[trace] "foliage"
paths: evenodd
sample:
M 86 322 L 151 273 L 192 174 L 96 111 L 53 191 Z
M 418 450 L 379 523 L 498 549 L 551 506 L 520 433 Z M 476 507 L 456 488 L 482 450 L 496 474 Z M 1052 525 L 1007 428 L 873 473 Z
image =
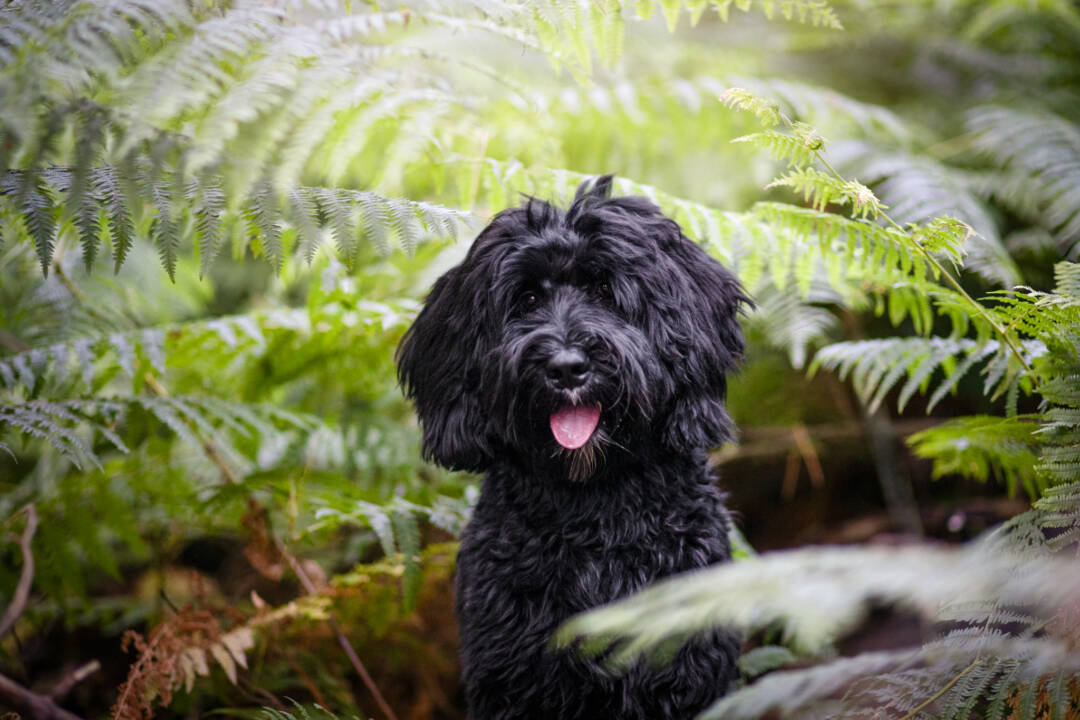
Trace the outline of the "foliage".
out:
M 953 418 L 909 438 L 940 479 L 962 476 L 1024 488 L 1036 504 L 988 540 L 962 551 L 806 550 L 758 557 L 744 548 L 740 564 L 659 587 L 575 626 L 633 638 L 617 648 L 620 659 L 720 621 L 771 628 L 792 647 L 761 647 L 741 660 L 750 683 L 710 712 L 734 716 L 1031 717 L 1068 714 L 1078 703 L 1075 624 L 1060 597 L 1076 574 L 1055 556 L 1080 540 L 1080 308 L 1080 234 L 1078 13 L 1066 0 L 880 3 L 781 0 L 701 2 L 404 2 L 392 7 L 325 0 L 26 1 L 0 11 L 0 518 L 34 503 L 42 519 L 36 540 L 35 604 L 20 619 L 20 639 L 47 634 L 59 618 L 68 628 L 142 629 L 115 716 L 240 703 L 249 677 L 277 697 L 302 696 L 340 713 L 362 713 L 326 616 L 376 651 L 422 644 L 386 630 L 395 622 L 408 629 L 449 573 L 448 551 L 433 543 L 460 532 L 476 494 L 469 480 L 420 464 L 415 423 L 393 383 L 392 350 L 433 278 L 466 249 L 433 241 L 468 238 L 488 215 L 527 193 L 562 201 L 594 173 L 617 171 L 616 191 L 649 196 L 736 274 L 758 301 L 748 334 L 787 355 L 793 368 L 836 372 L 869 412 L 894 405 L 952 413 L 956 399 L 979 399 L 979 414 Z M 837 660 L 831 642 L 881 599 L 915 606 L 940 624 L 923 647 Z M 276 609 L 233 587 L 197 592 L 174 577 L 192 547 L 221 536 L 236 544 L 258 581 L 276 588 Z M 265 717 L 321 717 L 325 711 L 281 703 Z M 731 408 L 737 420 L 767 423 L 756 406 Z M 19 578 L 5 562 L 0 594 L 11 597 Z M 315 591 L 294 599 L 302 572 Z
M 605 662 L 623 670 L 645 656 L 719 625 L 754 631 L 779 625 L 792 650 L 827 658 L 830 644 L 862 619 L 872 603 L 898 604 L 915 609 L 938 625 L 936 636 L 918 649 L 864 654 L 770 675 L 714 703 L 701 717 L 860 717 L 885 711 L 898 717 L 1002 717 L 1010 706 L 1014 717 L 1036 718 L 1037 696 L 1047 692 L 1049 712 L 1064 713 L 1080 698 L 1080 668 L 1075 661 L 1077 564 L 1059 557 L 1080 541 L 1080 443 L 1076 378 L 1080 377 L 1080 265 L 1062 261 L 1055 266 L 1056 288 L 1050 293 L 1022 287 L 992 293 L 985 302 L 975 301 L 936 259 L 943 256 L 956 267 L 962 264 L 960 223 L 934 220 L 927 226 L 899 226 L 865 186 L 842 179 L 819 153 L 821 145 L 810 127 L 788 120 L 774 105 L 740 89 L 726 95 L 729 105 L 754 112 L 767 127 L 786 121 L 792 132 L 781 140 L 771 134 L 750 137 L 798 169 L 780 179 L 822 210 L 835 203 L 892 226 L 899 251 L 913 257 L 898 272 L 925 284 L 927 272 L 915 259 L 925 261 L 935 277 L 951 282 L 950 295 L 935 298 L 934 309 L 952 321 L 951 337 L 903 337 L 835 343 L 818 351 L 811 369 L 826 367 L 852 378 L 859 397 L 873 410 L 905 376 L 897 401 L 901 409 L 916 391 L 931 392 L 931 409 L 972 368 L 985 363 L 985 392 L 1009 395 L 1007 418 L 966 417 L 926 430 L 910 438 L 917 453 L 934 461 L 934 474 L 958 473 L 985 481 L 992 472 L 1015 488 L 1018 479 L 1037 500 L 1033 511 L 1017 516 L 990 538 L 961 553 L 928 550 L 816 549 L 776 553 L 662 582 L 632 598 L 578 617 L 560 631 L 561 643 L 592 635 L 585 647 L 605 653 Z M 1019 391 L 1041 395 L 1040 412 L 1020 417 L 1016 409 Z M 804 167 L 816 158 L 826 170 Z M 962 337 L 974 325 L 976 339 Z

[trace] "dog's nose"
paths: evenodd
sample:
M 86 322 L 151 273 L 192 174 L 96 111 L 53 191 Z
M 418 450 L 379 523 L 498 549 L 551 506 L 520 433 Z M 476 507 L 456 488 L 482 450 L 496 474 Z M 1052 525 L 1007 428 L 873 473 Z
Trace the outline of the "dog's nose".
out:
M 550 358 L 547 364 L 547 374 L 557 387 L 568 390 L 576 388 L 584 384 L 587 378 L 589 370 L 588 358 L 580 349 L 564 349 L 557 352 Z

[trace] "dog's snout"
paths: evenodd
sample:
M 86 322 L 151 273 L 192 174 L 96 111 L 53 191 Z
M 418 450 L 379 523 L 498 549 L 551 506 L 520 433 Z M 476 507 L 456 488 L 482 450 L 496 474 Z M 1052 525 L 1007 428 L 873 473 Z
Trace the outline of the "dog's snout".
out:
M 547 362 L 547 375 L 556 386 L 568 390 L 579 387 L 586 382 L 589 371 L 589 364 L 587 356 L 581 350 L 574 348 L 568 348 L 557 351 Z

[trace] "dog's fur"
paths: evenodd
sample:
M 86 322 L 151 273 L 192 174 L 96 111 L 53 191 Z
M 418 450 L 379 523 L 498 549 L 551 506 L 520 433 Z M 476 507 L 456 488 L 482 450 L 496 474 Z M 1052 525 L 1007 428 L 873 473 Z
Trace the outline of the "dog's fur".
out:
M 458 560 L 457 601 L 466 696 L 471 720 L 565 720 L 690 718 L 722 693 L 735 674 L 738 638 L 721 630 L 687 644 L 664 667 L 640 663 L 623 674 L 610 673 L 599 660 L 551 647 L 551 633 L 574 614 L 622 598 L 663 577 L 729 559 L 729 518 L 706 468 L 705 450 L 731 438 L 733 426 L 722 404 L 727 374 L 742 356 L 743 342 L 737 316 L 748 300 L 734 278 L 644 197 L 609 197 L 612 179 L 607 175 L 581 187 L 567 211 L 534 199 L 498 214 L 476 240 L 463 262 L 438 279 L 398 351 L 399 376 L 422 421 L 424 456 L 448 468 L 485 473 L 480 499 L 462 538 Z M 554 441 L 548 417 L 565 405 L 600 406 L 600 423 L 584 447 L 569 451 Z M 582 353 L 587 365 L 582 385 L 565 390 L 545 370 L 556 353 Z

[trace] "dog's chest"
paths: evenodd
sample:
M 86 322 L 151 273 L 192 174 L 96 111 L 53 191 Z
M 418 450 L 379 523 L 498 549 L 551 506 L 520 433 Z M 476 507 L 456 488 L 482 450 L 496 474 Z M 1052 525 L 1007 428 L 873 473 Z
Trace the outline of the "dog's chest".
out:
M 458 590 L 473 599 L 500 597 L 500 603 L 519 605 L 527 614 L 534 605 L 553 623 L 573 614 L 627 596 L 658 579 L 727 559 L 726 520 L 719 496 L 705 485 L 678 492 L 588 496 L 585 500 L 545 503 L 546 498 L 524 503 L 493 503 L 485 508 L 482 503 L 462 542 L 462 563 L 469 566 Z

